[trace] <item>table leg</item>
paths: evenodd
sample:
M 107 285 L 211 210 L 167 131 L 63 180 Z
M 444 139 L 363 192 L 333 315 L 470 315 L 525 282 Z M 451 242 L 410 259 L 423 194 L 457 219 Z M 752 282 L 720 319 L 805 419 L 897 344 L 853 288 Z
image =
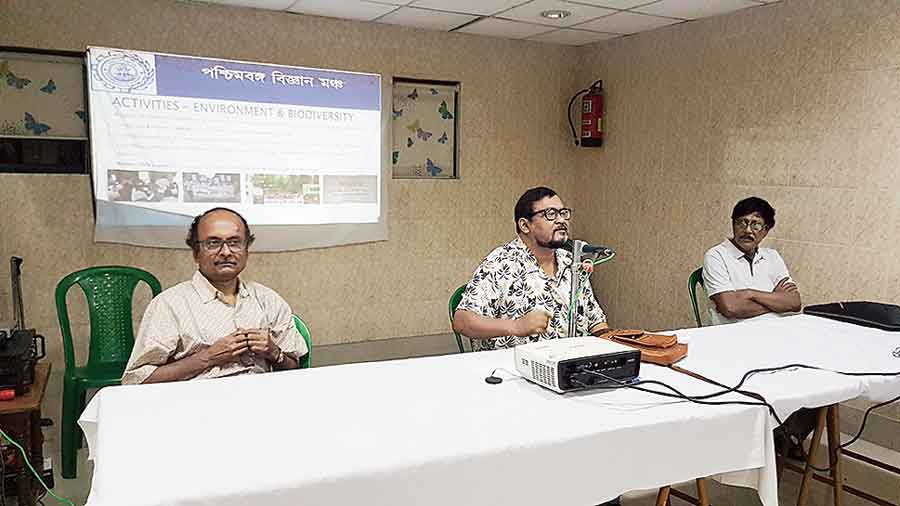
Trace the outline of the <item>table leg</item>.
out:
M 670 486 L 666 486 L 659 489 L 656 501 L 656 506 L 666 506 L 669 500 Z
M 700 506 L 709 506 L 709 501 L 705 478 L 696 478 L 696 484 Z
M 833 488 L 834 506 L 843 506 L 843 479 L 842 458 L 840 444 L 839 405 L 835 404 L 828 408 L 827 417 L 827 429 L 830 473 L 834 483 Z
M 818 412 L 818 419 L 816 427 L 814 431 L 807 457 L 807 460 L 802 479 L 797 506 L 806 506 L 809 495 L 809 491 L 813 472 L 814 471 L 811 466 L 815 458 L 826 422 L 826 414 L 829 407 L 821 407 Z

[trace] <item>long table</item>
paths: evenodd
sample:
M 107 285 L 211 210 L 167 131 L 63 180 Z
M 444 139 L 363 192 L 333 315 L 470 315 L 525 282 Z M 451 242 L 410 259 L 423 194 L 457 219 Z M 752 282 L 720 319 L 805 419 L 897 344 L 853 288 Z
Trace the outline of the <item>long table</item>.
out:
M 764 506 L 778 505 L 771 418 L 764 407 L 751 405 L 701 406 L 628 389 L 558 395 L 501 370 L 496 374 L 507 379 L 497 386 L 483 381 L 496 367 L 514 369 L 512 350 L 486 352 L 318 368 L 250 376 L 166 384 L 111 387 L 98 391 L 80 419 L 95 464 L 88 506 L 158 506 L 245 505 L 264 506 L 358 504 L 393 506 L 422 505 L 593 505 L 630 490 L 655 488 L 706 476 L 756 488 Z M 665 382 L 693 396 L 718 390 L 714 385 L 662 367 L 643 365 L 641 377 Z M 733 400 L 747 401 L 747 397 L 732 395 Z
M 895 354 L 900 352 L 900 334 L 808 315 L 793 315 L 780 318 L 751 320 L 722 326 L 677 330 L 678 340 L 689 344 L 689 355 L 677 364 L 679 368 L 696 373 L 721 384 L 734 386 L 745 372 L 755 369 L 795 364 L 805 364 L 835 371 L 856 372 L 900 372 L 900 359 Z M 771 403 L 782 419 L 801 408 L 814 408 L 860 398 L 878 402 L 900 395 L 900 376 L 848 376 L 826 371 L 797 368 L 782 371 L 752 375 L 741 389 L 760 394 Z
M 747 371 L 799 364 L 828 370 L 819 370 L 799 367 L 753 375 L 743 385 L 741 389 L 768 400 L 782 419 L 802 408 L 818 408 L 818 422 L 812 437 L 807 463 L 803 469 L 781 460 L 784 466 L 803 473 L 798 504 L 804 506 L 809 498 L 811 480 L 816 479 L 832 485 L 835 505 L 842 505 L 844 490 L 882 506 L 893 505 L 889 501 L 843 484 L 842 459 L 843 453 L 879 466 L 878 462 L 841 448 L 840 433 L 839 403 L 858 398 L 883 403 L 900 395 L 900 334 L 808 315 L 795 315 L 773 319 L 753 319 L 729 325 L 678 331 L 679 340 L 689 342 L 689 356 L 678 364 L 677 369 L 720 385 L 735 386 Z M 827 434 L 829 473 L 827 477 L 814 473 L 813 465 L 822 435 Z M 895 373 L 891 375 L 844 375 L 834 371 L 853 373 Z

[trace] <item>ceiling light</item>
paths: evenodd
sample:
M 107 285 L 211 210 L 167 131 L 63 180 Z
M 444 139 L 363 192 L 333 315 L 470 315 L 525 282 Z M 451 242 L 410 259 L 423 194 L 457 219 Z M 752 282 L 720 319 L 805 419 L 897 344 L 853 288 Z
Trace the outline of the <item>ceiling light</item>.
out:
M 540 16 L 549 19 L 555 20 L 562 19 L 571 15 L 571 11 L 561 10 L 548 10 L 540 12 Z

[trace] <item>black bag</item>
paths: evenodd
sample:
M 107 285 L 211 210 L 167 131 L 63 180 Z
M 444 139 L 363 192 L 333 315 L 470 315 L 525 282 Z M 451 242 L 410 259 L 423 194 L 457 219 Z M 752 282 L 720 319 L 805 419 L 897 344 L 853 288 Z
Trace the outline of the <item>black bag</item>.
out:
M 839 302 L 807 306 L 803 309 L 803 313 L 879 329 L 889 331 L 900 331 L 900 306 L 875 302 L 857 301 L 853 302 Z

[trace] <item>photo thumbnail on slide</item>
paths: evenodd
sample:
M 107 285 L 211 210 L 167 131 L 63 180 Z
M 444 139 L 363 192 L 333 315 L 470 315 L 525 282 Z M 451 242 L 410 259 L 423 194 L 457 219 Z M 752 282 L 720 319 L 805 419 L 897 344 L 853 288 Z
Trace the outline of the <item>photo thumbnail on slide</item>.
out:
M 179 188 L 176 172 L 170 172 L 130 170 L 119 169 L 121 170 L 109 170 L 108 175 L 107 193 L 110 200 L 120 202 L 179 202 Z
M 250 195 L 252 203 L 256 205 L 265 204 L 320 204 L 321 200 L 320 194 L 321 190 L 320 176 L 306 175 L 260 174 L 254 174 L 249 180 Z
M 183 176 L 184 186 L 184 202 L 191 203 L 241 203 L 241 177 L 240 173 L 220 174 L 208 174 L 193 172 L 185 172 Z

